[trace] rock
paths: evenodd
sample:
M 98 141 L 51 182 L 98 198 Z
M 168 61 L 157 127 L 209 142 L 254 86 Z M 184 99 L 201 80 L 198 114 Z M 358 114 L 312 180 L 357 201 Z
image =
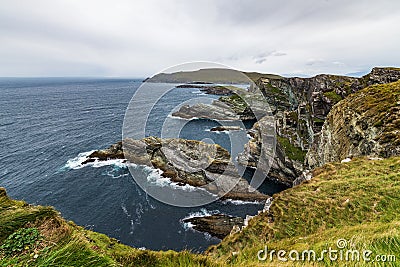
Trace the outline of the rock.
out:
M 218 127 L 214 127 L 209 130 L 211 131 L 237 131 L 244 130 L 241 127 L 237 126 L 216 126 Z
M 215 144 L 208 144 L 200 141 L 181 139 L 163 139 L 155 137 L 148 137 L 140 140 L 129 139 L 129 138 L 123 140 L 123 147 L 120 142 L 107 149 L 93 152 L 84 163 L 85 164 L 97 159 L 97 154 L 102 156 L 97 160 L 103 160 L 119 158 L 123 155 L 125 159 L 132 163 L 153 167 L 163 171 L 162 175 L 181 185 L 189 185 L 197 187 L 202 187 L 210 192 L 219 196 L 224 199 L 230 199 L 254 201 L 254 200 L 261 201 L 269 197 L 251 188 L 247 181 L 240 176 L 236 168 L 232 162 L 229 152 L 220 146 Z
M 387 84 L 370 86 L 348 97 L 333 107 L 324 124 L 321 132 L 307 154 L 306 159 L 307 166 L 310 168 L 321 166 L 328 162 L 339 162 L 347 158 L 363 156 L 387 158 L 391 156 L 400 155 L 400 81 Z M 385 81 L 390 78 L 381 78 Z
M 382 84 L 400 79 L 400 68 L 374 68 L 371 73 L 359 78 L 324 74 L 309 78 L 297 78 L 271 77 L 258 79 L 256 83 L 269 105 L 276 119 L 277 145 L 275 158 L 272 163 L 271 172 L 267 177 L 287 184 L 293 181 L 301 174 L 305 167 L 304 162 L 306 152 L 313 146 L 318 146 L 320 133 L 326 117 L 334 105 L 349 95 L 358 91 L 372 84 Z M 247 161 L 255 162 L 259 159 L 261 140 L 257 135 L 259 124 L 255 123 L 251 133 L 252 137 L 241 156 L 242 165 Z M 355 133 L 351 143 L 357 144 L 362 137 Z M 256 87 L 250 87 L 251 93 Z M 322 138 L 329 138 L 328 135 Z
M 178 111 L 173 113 L 172 116 L 188 119 L 198 118 L 216 120 L 228 120 L 235 121 L 242 120 L 240 121 L 252 120 L 263 117 L 270 112 L 266 100 L 261 93 L 252 93 L 242 90 L 238 90 L 230 96 L 221 97 L 210 104 L 197 103 L 191 106 L 187 105 L 182 106 Z
M 102 161 L 110 159 L 124 159 L 124 156 L 122 148 L 122 143 L 121 141 L 117 143 L 112 145 L 108 148 L 104 150 L 98 150 L 94 152 L 89 155 L 87 160 L 86 160 L 81 164 L 86 164 L 94 161 L 97 159 Z
M 242 227 L 244 224 L 244 219 L 240 217 L 235 217 L 227 215 L 221 214 L 215 214 L 209 216 L 199 217 L 195 217 L 182 220 L 185 222 L 189 222 L 193 225 L 193 229 L 202 232 L 206 232 L 215 237 L 222 239 L 231 233 L 234 227 Z
M 254 125 L 252 131 L 252 138 L 245 146 L 243 152 L 238 155 L 238 163 L 242 164 L 242 165 L 255 168 L 256 167 L 267 175 L 268 179 L 278 182 L 287 186 L 291 186 L 294 179 L 301 173 L 301 169 L 296 168 L 296 167 L 292 160 L 287 157 L 284 150 L 279 143 L 275 141 L 276 137 L 274 132 L 270 131 L 274 129 L 273 123 L 275 122 L 272 117 L 265 116 Z
M 221 86 L 207 86 L 205 87 L 200 89 L 201 91 L 207 93 L 205 94 L 222 95 L 230 95 L 234 93 L 234 90 L 231 88 L 233 87 Z
M 207 104 L 199 103 L 191 106 L 187 105 L 183 105 L 178 111 L 173 113 L 172 116 L 178 117 L 186 119 L 191 119 L 198 118 L 203 119 L 224 120 L 228 120 L 235 121 L 240 120 L 240 116 L 236 113 L 226 104 L 220 101 L 215 101 L 211 104 Z
M 205 86 L 201 84 L 196 84 L 190 83 L 188 84 L 184 84 L 176 86 L 178 88 L 197 88 L 201 91 L 207 94 L 220 95 L 231 95 L 234 91 L 232 87 L 233 86 L 225 86 L 215 85 Z

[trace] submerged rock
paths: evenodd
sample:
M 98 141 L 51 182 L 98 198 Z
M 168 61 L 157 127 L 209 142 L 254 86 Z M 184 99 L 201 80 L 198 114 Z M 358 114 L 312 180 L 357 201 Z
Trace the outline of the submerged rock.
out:
M 193 228 L 194 229 L 201 232 L 206 232 L 215 237 L 222 239 L 226 236 L 229 235 L 232 230 L 235 226 L 242 227 L 244 226 L 244 219 L 240 217 L 235 217 L 227 215 L 221 214 L 216 214 L 208 216 L 200 217 L 195 217 L 182 220 L 187 223 L 191 223 Z
M 269 197 L 250 187 L 249 183 L 239 175 L 238 171 L 232 162 L 229 152 L 220 146 L 215 144 L 208 144 L 200 141 L 181 139 L 163 139 L 155 137 L 148 137 L 140 140 L 136 140 L 127 138 L 107 149 L 93 152 L 84 163 L 85 164 L 97 160 L 120 159 L 122 154 L 126 160 L 135 164 L 144 165 L 156 168 L 162 171 L 163 176 L 180 185 L 189 185 L 202 188 L 225 199 L 248 200 L 264 200 Z

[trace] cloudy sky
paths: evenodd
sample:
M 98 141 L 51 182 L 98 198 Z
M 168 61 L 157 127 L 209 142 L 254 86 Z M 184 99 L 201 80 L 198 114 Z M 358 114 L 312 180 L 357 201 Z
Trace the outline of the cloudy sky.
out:
M 207 61 L 218 62 L 241 70 L 290 75 L 313 75 L 319 73 L 334 73 L 341 74 L 367 72 L 374 66 L 400 66 L 400 0 L 365 1 L 357 0 L 309 0 L 305 1 L 291 0 L 264 1 L 244 0 L 201 0 L 197 1 L 177 0 L 142 1 L 116 0 L 112 1 L 46 0 L 0 0 L 0 76 L 101 76 L 146 77 L 174 65 L 190 61 Z

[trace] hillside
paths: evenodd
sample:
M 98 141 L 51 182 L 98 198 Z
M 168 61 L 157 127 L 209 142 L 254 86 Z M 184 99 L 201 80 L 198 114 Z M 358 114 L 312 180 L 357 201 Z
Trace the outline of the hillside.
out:
M 137 249 L 121 244 L 117 240 L 95 232 L 87 230 L 63 219 L 58 212 L 51 207 L 33 206 L 21 201 L 12 200 L 8 197 L 4 188 L 0 188 L 0 242 L 2 246 L 0 250 L 0 266 L 85 266 L 89 267 L 100 266 L 108 267 L 115 266 L 213 266 L 205 256 L 192 254 L 188 252 L 182 252 L 178 253 L 173 251 L 157 252 Z M 32 233 L 39 232 L 39 236 Z
M 295 249 L 300 251 L 310 249 L 320 252 L 329 246 L 335 248 L 337 239 L 345 239 L 357 249 L 370 249 L 374 255 L 381 254 L 392 254 L 397 256 L 400 251 L 400 157 L 395 157 L 384 160 L 370 160 L 366 158 L 359 158 L 347 163 L 331 163 L 314 170 L 312 180 L 275 195 L 270 210 L 253 218 L 242 232 L 229 236 L 218 245 L 209 249 L 208 253 L 212 258 L 234 264 L 250 266 L 260 264 L 257 258 L 257 252 L 267 245 L 270 250 L 277 250 L 282 249 L 288 251 Z M 285 266 L 293 266 L 293 262 L 289 261 Z M 328 260 L 320 265 L 330 265 Z M 342 261 L 343 266 L 347 263 Z
M 261 77 L 266 77 L 270 78 L 279 79 L 280 77 L 279 75 L 269 74 L 263 74 L 255 72 L 243 72 L 231 69 L 215 68 L 209 68 L 207 69 L 201 69 L 193 71 L 185 71 L 170 73 L 160 73 L 150 78 L 146 79 L 146 82 L 180 83 L 201 82 L 219 83 L 228 84 L 238 84 L 243 83 L 248 84 L 250 80 L 248 79 L 257 80 Z

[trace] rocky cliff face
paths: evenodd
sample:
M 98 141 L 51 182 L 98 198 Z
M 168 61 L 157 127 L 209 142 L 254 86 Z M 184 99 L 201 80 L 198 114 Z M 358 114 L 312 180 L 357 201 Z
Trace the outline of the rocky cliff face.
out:
M 400 69 L 396 68 L 374 68 L 370 73 L 360 78 L 322 74 L 311 78 L 286 78 L 280 77 L 260 78 L 256 83 L 259 88 L 266 99 L 276 119 L 277 141 L 276 155 L 270 173 L 271 178 L 286 184 L 290 183 L 301 173 L 304 168 L 304 162 L 306 153 L 311 146 L 318 146 L 318 141 L 314 141 L 314 138 L 319 136 L 327 116 L 334 105 L 349 95 L 358 91 L 370 85 L 377 84 L 383 84 L 396 81 L 400 79 Z M 256 135 L 250 140 L 241 156 L 242 159 L 257 159 L 260 155 L 260 149 L 256 147 L 260 145 L 260 138 Z M 252 131 L 257 133 L 260 122 L 254 125 Z M 307 166 L 313 166 L 316 164 L 309 162 Z M 330 138 L 325 136 L 322 138 Z
M 312 168 L 321 166 L 328 162 L 339 161 L 349 157 L 367 156 L 380 157 L 388 157 L 396 155 L 400 155 L 400 81 L 392 83 L 370 86 L 347 97 L 347 98 L 335 105 L 327 117 L 322 130 L 308 152 L 306 158 L 307 167 Z

